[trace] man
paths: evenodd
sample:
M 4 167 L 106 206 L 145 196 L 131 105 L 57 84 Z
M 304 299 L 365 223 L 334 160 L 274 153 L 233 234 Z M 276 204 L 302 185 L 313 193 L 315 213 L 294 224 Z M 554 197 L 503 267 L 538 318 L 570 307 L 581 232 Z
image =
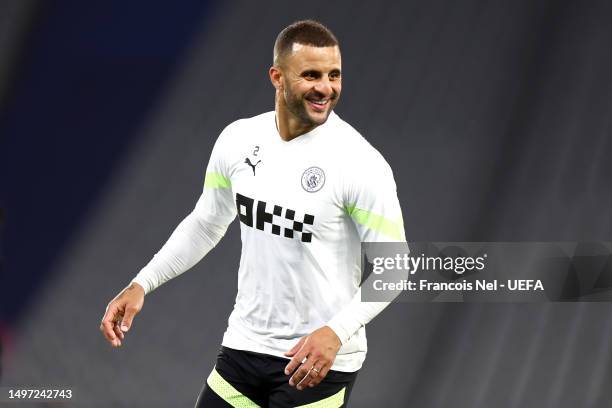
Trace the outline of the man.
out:
M 401 212 L 391 169 L 379 153 L 355 130 L 333 112 L 341 93 L 341 55 L 337 39 L 327 28 L 315 21 L 307 20 L 294 23 L 284 29 L 275 41 L 273 66 L 269 70 L 269 77 L 276 90 L 275 111 L 236 121 L 223 130 L 214 147 L 206 173 L 203 193 L 193 211 L 177 228 L 163 247 L 125 290 L 109 303 L 100 328 L 112 346 L 120 346 L 136 314 L 142 307 L 145 294 L 193 266 L 220 240 L 230 222 L 238 215 L 241 225 L 242 248 L 237 296 L 216 364 L 197 402 L 198 407 L 249 407 L 344 406 L 366 354 L 365 326 L 387 303 L 361 303 L 360 298 L 360 242 L 383 241 L 405 241 Z

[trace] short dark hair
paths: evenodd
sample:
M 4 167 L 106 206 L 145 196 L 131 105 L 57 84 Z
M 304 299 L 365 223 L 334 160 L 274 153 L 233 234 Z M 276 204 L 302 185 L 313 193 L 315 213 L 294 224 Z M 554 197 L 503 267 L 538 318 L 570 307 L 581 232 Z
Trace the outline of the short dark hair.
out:
M 278 35 L 275 42 L 273 59 L 275 64 L 292 49 L 294 43 L 319 47 L 339 46 L 338 40 L 332 32 L 325 26 L 319 22 L 312 20 L 301 20 L 293 23 L 282 30 Z

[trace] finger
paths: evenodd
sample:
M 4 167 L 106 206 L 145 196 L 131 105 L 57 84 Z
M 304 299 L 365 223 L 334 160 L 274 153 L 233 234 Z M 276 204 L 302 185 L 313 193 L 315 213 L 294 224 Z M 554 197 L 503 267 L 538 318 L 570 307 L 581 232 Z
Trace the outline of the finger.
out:
M 295 371 L 291 377 L 289 381 L 289 385 L 297 388 L 298 384 L 301 384 L 302 382 L 305 378 L 308 372 L 308 370 L 304 365 L 300 365 Z
M 313 387 L 317 385 L 321 382 L 323 381 L 330 369 L 330 366 L 326 365 L 325 365 L 323 367 L 319 369 L 319 371 L 318 375 L 314 378 L 313 378 L 309 384 L 309 387 Z
M 303 345 L 306 339 L 306 336 L 305 336 L 301 338 L 300 339 L 292 349 L 284 353 L 285 356 L 290 357 L 291 357 L 296 354 Z
M 293 357 L 287 365 L 285 369 L 285 374 L 290 375 L 305 361 L 309 351 L 308 347 L 302 347 Z
M 120 340 L 116 335 L 113 330 L 113 323 L 104 322 L 100 325 L 100 329 L 105 337 L 113 347 L 118 347 L 122 344 Z
M 122 340 L 124 339 L 124 335 L 120 328 L 119 323 L 117 322 L 114 323 L 113 328 L 115 334 L 118 338 Z
M 311 369 L 309 369 L 304 376 L 301 381 L 299 381 L 296 385 L 296 389 L 298 390 L 302 390 L 309 386 L 312 381 L 317 374 L 316 372 Z
M 103 334 L 107 340 L 111 343 L 117 339 L 115 334 L 113 328 L 115 321 L 115 317 L 119 309 L 114 305 L 109 305 L 109 306 L 101 322 L 100 329 Z
M 114 347 L 119 347 L 122 345 L 122 341 L 124 337 L 122 332 L 120 331 L 117 320 L 121 319 L 121 315 L 118 315 L 113 323 L 113 332 L 115 335 L 115 339 L 110 344 Z
M 126 332 L 129 330 L 132 325 L 133 320 L 135 316 L 138 312 L 138 309 L 134 306 L 130 304 L 126 305 L 124 316 L 120 322 L 120 327 L 121 331 Z
M 308 359 L 305 363 L 300 366 L 296 372 L 293 377 L 295 377 L 294 382 L 295 386 L 298 390 L 302 390 L 306 388 L 310 383 L 318 374 L 317 372 L 312 370 L 314 363 L 313 364 L 314 359 Z
M 297 368 L 289 380 L 289 384 L 292 386 L 296 386 L 302 382 L 308 374 L 313 365 L 314 360 L 311 355 L 311 357 L 304 359 L 303 363 Z
M 114 341 L 116 337 L 112 329 L 112 325 L 111 323 L 110 332 L 106 322 L 101 322 L 100 326 L 99 328 L 103 336 L 110 342 Z

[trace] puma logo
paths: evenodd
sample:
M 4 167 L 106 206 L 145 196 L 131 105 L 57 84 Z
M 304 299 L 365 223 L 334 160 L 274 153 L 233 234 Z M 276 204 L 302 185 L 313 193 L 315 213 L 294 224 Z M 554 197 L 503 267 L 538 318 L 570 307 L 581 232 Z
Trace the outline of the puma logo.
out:
M 245 163 L 252 167 L 254 177 L 255 175 L 255 169 L 257 165 L 262 161 L 260 160 L 256 162 L 258 163 L 252 164 L 249 158 L 246 158 L 244 162 Z

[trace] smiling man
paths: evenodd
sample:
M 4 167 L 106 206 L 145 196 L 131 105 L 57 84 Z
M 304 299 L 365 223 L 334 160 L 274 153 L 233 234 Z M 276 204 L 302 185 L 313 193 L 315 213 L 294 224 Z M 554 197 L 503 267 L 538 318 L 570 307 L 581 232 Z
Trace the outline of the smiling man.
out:
M 379 153 L 354 129 L 333 112 L 341 94 L 342 84 L 341 55 L 337 39 L 326 27 L 316 21 L 306 20 L 289 25 L 278 35 L 274 48 L 274 61 L 268 75 L 275 89 L 275 110 L 250 118 L 236 121 L 225 128 L 216 142 L 207 168 L 203 192 L 193 211 L 179 225 L 164 246 L 123 291 L 109 303 L 100 328 L 112 346 L 120 346 L 136 315 L 142 308 L 145 295 L 163 283 L 189 269 L 217 244 L 237 214 L 241 224 L 242 251 L 238 277 L 238 292 L 217 361 L 196 403 L 197 407 L 346 407 L 356 376 L 364 361 L 367 348 L 364 326 L 388 304 L 360 301 L 361 259 L 360 242 L 405 241 L 401 212 L 391 169 Z

